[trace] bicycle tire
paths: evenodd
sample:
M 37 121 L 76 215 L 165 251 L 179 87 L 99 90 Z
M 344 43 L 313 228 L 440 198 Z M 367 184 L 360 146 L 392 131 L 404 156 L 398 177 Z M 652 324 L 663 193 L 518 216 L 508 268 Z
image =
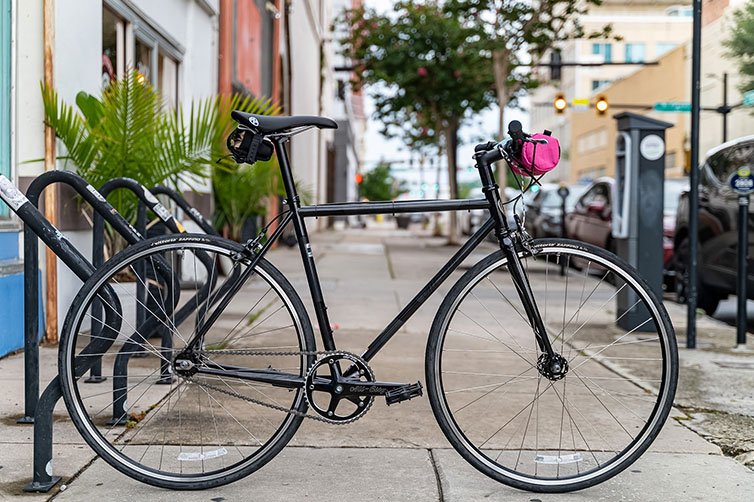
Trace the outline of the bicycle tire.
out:
M 438 423 L 449 442 L 472 466 L 489 477 L 512 487 L 535 492 L 565 492 L 591 487 L 621 472 L 642 455 L 658 435 L 670 412 L 677 382 L 678 360 L 675 333 L 665 308 L 638 273 L 619 257 L 589 244 L 563 239 L 540 239 L 530 243 L 536 253 L 520 252 L 519 257 L 532 269 L 533 289 L 554 348 L 569 352 L 570 374 L 562 378 L 562 393 L 559 381 L 548 382 L 536 366 L 539 351 L 530 327 L 524 339 L 511 334 L 518 319 L 513 311 L 517 294 L 506 295 L 489 277 L 505 270 L 506 260 L 501 250 L 490 255 L 469 269 L 450 290 L 435 316 L 427 346 L 425 365 L 429 400 Z M 566 324 L 568 305 L 578 305 L 576 317 L 592 296 L 602 302 L 576 330 L 571 339 L 567 338 L 573 315 Z M 612 316 L 610 302 L 630 292 L 629 286 L 639 295 L 636 304 Z M 549 302 L 550 311 L 563 295 L 562 328 L 553 340 L 550 327 L 557 324 L 545 309 Z M 568 295 L 568 277 L 582 277 L 584 286 L 576 303 Z M 565 288 L 548 290 L 548 274 L 558 277 L 563 259 Z M 637 329 L 649 329 L 647 320 L 640 324 L 645 306 L 657 334 L 657 341 Z M 616 406 L 609 408 L 599 395 L 623 404 L 618 415 L 608 416 L 600 408 L 614 414 Z M 580 258 L 588 262 L 583 272 L 575 272 L 568 257 Z M 620 441 L 623 434 L 613 421 L 625 429 L 627 446 L 616 448 L 607 441 Z M 504 317 L 499 306 L 508 295 L 511 316 Z M 600 432 L 596 444 L 604 443 L 596 455 L 587 438 L 593 439 Z M 610 317 L 629 326 L 610 329 Z M 592 291 L 595 267 L 602 278 Z M 464 332 L 461 326 L 479 326 L 482 331 Z M 620 286 L 610 285 L 606 275 L 614 274 Z M 590 337 L 608 342 L 602 346 L 587 342 Z M 650 362 L 656 357 L 634 357 L 637 350 L 640 356 L 661 356 L 662 363 Z M 580 399 L 587 416 L 570 399 Z M 541 275 L 545 274 L 545 302 L 542 296 Z M 499 322 L 483 325 L 488 314 Z M 529 338 L 533 351 L 520 345 Z M 565 385 L 568 381 L 574 382 L 567 397 Z M 550 427 L 540 429 L 540 416 Z M 548 401 L 541 397 L 554 387 Z M 632 365 L 633 374 L 627 374 L 625 365 Z M 529 322 L 518 312 L 522 326 Z M 560 433 L 553 432 L 559 420 Z M 469 353 L 477 359 L 469 363 Z M 497 303 L 490 308 L 490 297 Z M 557 326 L 562 320 L 558 311 Z M 494 332 L 503 333 L 498 340 Z M 511 443 L 521 429 L 523 433 Z M 646 421 L 640 425 L 646 411 Z
M 152 318 L 176 321 L 179 301 L 168 297 L 168 281 L 160 282 L 160 260 L 180 252 L 183 258 L 177 275 L 183 281 L 193 255 L 194 279 L 200 283 L 196 256 L 215 254 L 211 270 L 204 269 L 205 285 L 213 282 L 214 274 L 221 276 L 222 263 L 235 263 L 229 258 L 244 251 L 241 245 L 216 236 L 183 234 L 150 239 L 129 247 L 104 264 L 83 286 L 70 307 L 61 335 L 59 365 L 63 397 L 74 424 L 90 447 L 115 469 L 139 481 L 164 488 L 190 490 L 217 487 L 247 476 L 269 462 L 290 440 L 304 419 L 298 414 L 266 409 L 242 398 L 205 387 L 207 381 L 224 390 L 226 386 L 238 395 L 260 398 L 264 395 L 300 413 L 308 409 L 302 388 L 287 390 L 221 375 L 214 381 L 200 373 L 188 379 L 178 375 L 164 376 L 166 342 L 150 341 L 150 333 L 138 332 L 145 324 L 123 328 L 125 333 L 136 332 L 140 336 L 119 334 L 101 354 L 93 354 L 108 363 L 113 355 L 116 362 L 107 381 L 126 378 L 128 398 L 137 397 L 134 403 L 122 402 L 125 428 L 116 420 L 110 425 L 102 424 L 103 416 L 97 413 L 102 403 L 116 410 L 116 398 L 109 402 L 107 394 L 120 390 L 115 384 L 94 388 L 76 373 L 77 352 L 87 339 L 85 322 L 93 302 L 103 287 L 113 287 L 121 299 L 131 300 L 128 288 L 119 281 L 125 272 L 137 270 L 133 264 L 158 263 L 154 273 L 143 280 L 149 298 L 142 303 L 133 295 L 134 305 L 141 304 Z M 262 258 L 244 285 L 244 295 L 237 294 L 203 340 L 201 351 L 203 357 L 212 362 L 264 362 L 254 367 L 278 369 L 278 365 L 290 364 L 302 377 L 313 362 L 313 356 L 299 353 L 315 351 L 313 331 L 303 303 L 290 283 L 274 266 Z M 201 314 L 206 320 L 210 307 L 197 301 L 197 310 L 182 323 L 171 326 L 171 348 L 183 329 L 193 329 Z M 252 294 L 263 296 L 245 315 L 237 306 Z M 128 361 L 128 376 L 124 377 L 115 370 L 119 357 Z M 249 265 L 248 257 L 236 262 L 226 275 Z M 147 358 L 133 359 L 138 351 L 123 348 L 138 345 Z M 273 351 L 298 351 L 299 355 L 289 356 L 273 356 Z M 128 313 L 124 307 L 118 329 L 128 322 Z M 138 369 L 146 367 L 143 383 L 131 383 L 141 379 Z M 282 349 L 267 347 L 289 342 L 291 346 Z M 239 351 L 264 352 L 260 355 L 242 355 Z M 228 325 L 237 319 L 239 323 L 224 335 Z M 163 315 L 155 306 L 161 300 Z M 104 326 L 113 330 L 116 322 Z M 103 365 L 106 374 L 110 364 Z

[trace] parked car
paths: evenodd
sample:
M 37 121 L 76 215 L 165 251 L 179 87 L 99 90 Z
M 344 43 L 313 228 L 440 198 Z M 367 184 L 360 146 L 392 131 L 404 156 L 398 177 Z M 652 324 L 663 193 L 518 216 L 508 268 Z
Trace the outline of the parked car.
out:
M 566 214 L 566 233 L 569 238 L 593 244 L 613 252 L 615 251 L 612 235 L 612 207 L 614 179 L 609 177 L 601 177 L 592 182 L 578 199 L 574 205 L 573 209 Z
M 527 228 L 534 238 L 557 237 L 562 237 L 562 199 L 559 193 L 560 184 L 543 184 L 537 192 L 531 202 L 527 204 Z M 569 192 L 566 198 L 565 205 L 566 213 L 573 210 L 576 202 L 590 185 L 585 183 L 576 183 L 567 187 Z
M 741 167 L 754 165 L 754 135 L 740 138 L 723 144 L 709 151 L 704 162 L 700 167 L 699 190 L 699 240 L 697 305 L 711 315 L 715 311 L 720 301 L 736 291 L 738 236 L 738 206 L 737 197 L 729 187 L 728 182 L 729 176 Z M 674 245 L 677 280 L 675 281 L 678 300 L 685 303 L 687 292 L 687 282 L 686 265 L 688 261 L 689 236 L 688 229 L 688 193 L 681 196 L 675 230 Z M 749 250 L 747 289 L 749 298 L 754 298 L 754 254 Z M 754 232 L 750 232 L 748 245 L 750 250 L 754 244 Z M 749 223 L 751 228 L 752 219 L 750 210 Z
M 687 178 L 669 178 L 665 180 L 664 191 L 663 238 L 664 282 L 667 290 L 673 291 L 675 288 L 675 280 L 676 274 L 675 267 L 674 238 L 679 204 L 681 195 L 688 191 L 689 185 Z
M 566 227 L 568 237 L 597 245 L 612 252 L 616 250 L 612 235 L 612 203 L 614 196 L 614 178 L 604 177 L 596 180 L 589 186 L 575 204 L 572 211 L 568 212 L 566 216 Z M 677 179 L 667 178 L 664 183 L 663 240 L 663 261 L 664 281 L 667 288 L 673 289 L 675 274 L 674 245 L 675 222 L 681 193 L 688 189 L 688 181 L 684 178 Z

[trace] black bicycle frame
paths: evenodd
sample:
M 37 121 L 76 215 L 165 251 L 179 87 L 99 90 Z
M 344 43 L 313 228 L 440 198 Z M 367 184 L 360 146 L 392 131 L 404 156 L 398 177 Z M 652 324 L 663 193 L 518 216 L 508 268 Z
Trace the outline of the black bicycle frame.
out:
M 311 295 L 324 349 L 336 350 L 335 344 L 304 218 L 332 216 L 350 216 L 374 214 L 392 214 L 487 209 L 491 216 L 428 282 L 368 346 L 360 355 L 365 361 L 371 360 L 381 349 L 486 237 L 489 232 L 494 230 L 508 263 L 509 270 L 541 350 L 552 357 L 553 353 L 528 280 L 520 262 L 518 251 L 522 249 L 517 236 L 509 227 L 502 209 L 502 203 L 490 164 L 483 152 L 475 156 L 486 198 L 478 199 L 364 202 L 334 203 L 301 207 L 285 146 L 288 136 L 271 138 L 275 148 L 287 197 L 286 203 L 289 209 L 282 223 L 259 251 L 254 254 L 249 265 L 240 279 L 197 332 L 190 345 L 197 346 L 201 338 L 253 270 L 256 264 L 279 236 L 284 226 L 292 221 Z M 239 378 L 264 381 L 286 387 L 300 386 L 304 380 L 298 375 L 277 373 L 273 376 L 262 370 L 252 370 L 214 365 L 205 372 L 232 374 Z

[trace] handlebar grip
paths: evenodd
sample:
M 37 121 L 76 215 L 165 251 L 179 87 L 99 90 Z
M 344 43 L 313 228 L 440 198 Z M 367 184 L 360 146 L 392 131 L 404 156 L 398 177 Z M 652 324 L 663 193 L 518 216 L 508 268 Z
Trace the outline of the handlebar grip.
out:
M 525 139 L 526 135 L 523 131 L 522 125 L 519 121 L 515 120 L 509 123 L 508 129 L 508 133 L 511 138 L 516 139 L 521 139 L 521 140 Z
M 483 151 L 487 151 L 492 149 L 495 147 L 496 143 L 492 141 L 488 141 L 487 143 L 477 144 L 474 149 L 475 153 L 477 153 Z

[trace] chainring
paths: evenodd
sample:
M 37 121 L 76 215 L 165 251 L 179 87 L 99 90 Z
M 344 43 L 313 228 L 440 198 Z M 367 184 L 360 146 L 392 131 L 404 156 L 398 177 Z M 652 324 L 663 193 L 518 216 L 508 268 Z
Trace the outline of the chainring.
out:
M 370 408 L 374 400 L 374 396 L 339 396 L 344 384 L 332 381 L 336 370 L 341 375 L 352 366 L 356 368 L 359 380 L 363 382 L 375 382 L 375 376 L 365 360 L 349 352 L 332 352 L 316 361 L 307 374 L 305 381 L 305 397 L 310 408 L 319 415 L 320 420 L 336 424 L 343 424 L 352 422 L 362 417 Z M 332 380 L 327 389 L 316 388 L 314 384 L 316 378 Z M 341 361 L 347 361 L 349 364 L 341 365 Z

